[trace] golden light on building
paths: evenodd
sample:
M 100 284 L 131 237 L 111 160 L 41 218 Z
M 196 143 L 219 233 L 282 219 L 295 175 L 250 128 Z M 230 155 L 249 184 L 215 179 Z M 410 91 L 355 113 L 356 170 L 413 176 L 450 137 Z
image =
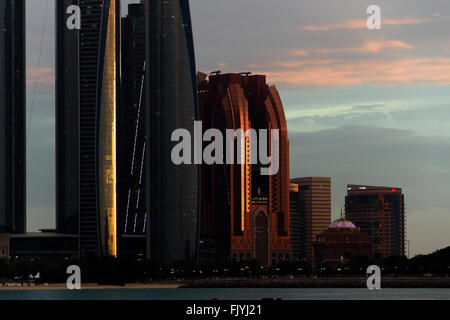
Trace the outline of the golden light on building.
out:
M 109 10 L 106 37 L 105 54 L 103 70 L 100 112 L 99 117 L 99 176 L 103 178 L 99 178 L 99 206 L 101 233 L 101 240 L 104 255 L 117 256 L 117 209 L 116 205 L 117 177 L 116 148 L 116 122 L 117 94 L 116 90 L 117 82 L 117 32 L 116 22 L 117 0 L 111 0 Z

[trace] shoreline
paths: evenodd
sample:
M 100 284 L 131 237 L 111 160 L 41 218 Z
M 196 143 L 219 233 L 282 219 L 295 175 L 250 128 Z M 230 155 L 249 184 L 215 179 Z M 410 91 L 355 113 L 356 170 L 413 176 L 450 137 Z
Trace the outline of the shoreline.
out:
M 363 277 L 356 277 L 354 278 L 310 278 L 292 279 L 242 280 L 237 279 L 229 280 L 201 280 L 191 283 L 183 285 L 182 288 L 300 288 L 336 288 L 334 289 L 343 288 L 367 288 L 367 278 Z M 403 288 L 407 289 L 416 288 L 430 289 L 437 288 L 450 288 L 450 278 L 432 278 L 410 277 L 381 277 L 381 288 Z
M 363 277 L 357 277 L 355 278 L 311 278 L 289 279 L 229 279 L 182 281 L 175 282 L 133 283 L 122 285 L 108 285 L 92 283 L 82 284 L 80 290 L 101 290 L 140 289 L 201 289 L 228 288 L 232 289 L 259 288 L 320 288 L 331 288 L 335 289 L 342 288 L 367 288 L 367 278 Z M 450 289 L 450 277 L 445 278 L 397 277 L 384 277 L 381 281 L 382 288 L 416 288 L 431 289 L 435 288 Z M 10 286 L 4 285 L 0 286 L 0 291 L 15 290 L 67 290 L 66 283 L 50 284 L 42 284 L 31 286 L 13 286 L 12 281 Z
M 107 285 L 91 283 L 89 284 L 81 284 L 81 290 L 104 290 L 137 289 L 174 289 L 179 288 L 183 285 L 180 283 L 160 283 L 138 284 L 125 284 L 124 286 L 112 285 Z M 68 290 L 66 283 L 60 283 L 56 284 L 41 285 L 27 286 L 0 286 L 0 291 L 17 290 Z

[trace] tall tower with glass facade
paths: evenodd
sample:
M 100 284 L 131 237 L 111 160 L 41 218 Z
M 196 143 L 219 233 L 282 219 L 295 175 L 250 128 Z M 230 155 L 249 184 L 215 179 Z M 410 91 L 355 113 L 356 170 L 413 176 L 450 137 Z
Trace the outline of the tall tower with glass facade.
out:
M 117 207 L 116 194 L 117 182 L 116 139 L 118 91 L 120 80 L 120 0 L 65 0 L 56 2 L 57 40 L 56 69 L 56 136 L 57 172 L 56 176 L 57 204 L 57 228 L 59 232 L 79 234 L 79 248 L 81 257 L 89 254 L 117 256 Z M 78 5 L 81 11 L 81 29 L 70 30 L 66 23 L 68 17 L 67 10 L 70 5 Z
M 118 239 L 119 256 L 138 256 L 145 255 L 146 249 L 146 221 L 148 217 L 146 205 L 146 181 L 145 177 L 146 169 L 145 161 L 146 139 L 145 106 L 146 91 L 145 86 L 145 12 L 143 3 L 128 4 L 128 15 L 122 18 L 122 35 L 121 39 L 122 61 L 121 101 L 118 112 Z
M 147 47 L 147 97 L 146 101 L 147 141 L 147 205 L 150 216 L 148 230 L 147 256 L 153 260 L 165 264 L 195 262 L 197 258 L 199 202 L 199 168 L 195 165 L 184 165 L 176 166 L 171 159 L 171 150 L 174 145 L 170 138 L 175 129 L 187 129 L 194 138 L 194 122 L 198 117 L 196 77 L 193 39 L 189 4 L 188 0 L 147 1 L 147 33 L 146 37 Z
M 26 135 L 25 70 L 25 0 L 0 0 L 0 232 L 15 233 L 24 233 L 26 228 L 26 179 L 25 175 L 26 167 Z

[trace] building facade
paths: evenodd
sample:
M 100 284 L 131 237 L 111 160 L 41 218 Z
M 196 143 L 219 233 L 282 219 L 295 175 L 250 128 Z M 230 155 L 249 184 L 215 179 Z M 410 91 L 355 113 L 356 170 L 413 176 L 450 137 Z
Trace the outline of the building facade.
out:
M 118 111 L 118 220 L 118 245 L 119 256 L 128 256 L 145 255 L 146 237 L 146 221 L 148 217 L 146 213 L 146 164 L 145 160 L 146 140 L 145 105 L 146 92 L 145 87 L 145 11 L 143 3 L 138 4 L 129 4 L 128 9 L 128 15 L 122 19 L 121 56 L 122 67 L 121 100 Z
M 215 247 L 215 260 L 225 259 L 240 260 L 254 259 L 265 265 L 290 258 L 291 248 L 289 212 L 289 144 L 286 120 L 282 103 L 277 88 L 267 85 L 265 76 L 244 74 L 217 74 L 207 77 L 199 74 L 199 85 L 200 117 L 203 123 L 203 130 L 212 129 L 219 129 L 225 137 L 228 129 L 247 131 L 253 128 L 257 132 L 262 129 L 268 130 L 272 129 L 279 130 L 279 169 L 274 175 L 261 175 L 261 162 L 250 163 L 251 140 L 246 134 L 244 142 L 238 143 L 240 138 L 234 137 L 236 152 L 238 147 L 243 152 L 245 159 L 244 163 L 240 163 L 236 160 L 233 164 L 202 165 L 202 187 L 201 242 L 207 247 Z
M 148 1 L 146 8 L 147 17 L 146 52 L 148 64 L 147 73 L 146 103 L 147 143 L 152 148 L 146 148 L 147 182 L 147 211 L 151 215 L 147 221 L 147 257 L 157 262 L 165 264 L 192 263 L 197 261 L 199 210 L 199 167 L 195 165 L 176 165 L 172 162 L 171 155 L 172 147 L 176 144 L 171 141 L 172 133 L 178 129 L 185 129 L 194 137 L 194 121 L 198 119 L 198 107 L 194 50 L 189 0 L 168 0 L 164 1 Z
M 381 255 L 383 257 L 394 255 L 402 256 L 405 255 L 405 241 L 406 227 L 405 200 L 401 188 L 354 185 L 347 185 L 346 208 L 346 217 L 355 223 L 355 225 L 368 234 L 369 238 L 373 245 L 372 249 L 374 257 Z
M 70 234 L 59 234 L 49 231 L 43 232 L 35 232 L 23 234 L 12 234 L 9 239 L 10 249 L 10 263 L 32 263 L 38 261 L 43 264 L 58 264 L 65 260 L 72 259 L 76 259 L 78 256 L 78 236 Z
M 80 256 L 91 254 L 116 256 L 117 252 L 117 162 L 116 158 L 117 106 L 119 96 L 120 66 L 120 1 L 116 0 L 67 0 L 56 2 L 56 36 L 57 40 L 56 51 L 56 155 L 57 226 L 58 232 L 79 234 Z M 70 30 L 65 23 L 68 17 L 67 8 L 71 5 L 79 5 L 81 12 L 81 30 Z
M 314 262 L 314 252 L 313 243 L 315 242 L 318 235 L 327 229 L 331 221 L 331 179 L 328 177 L 307 177 L 303 178 L 291 179 L 291 183 L 296 184 L 298 188 L 300 203 L 300 217 L 303 226 L 302 229 L 303 235 L 301 235 L 303 242 L 302 246 L 303 248 L 304 256 L 312 265 Z
M 296 261 L 300 261 L 306 257 L 305 236 L 305 197 L 304 188 L 294 183 L 290 183 L 289 200 L 290 198 L 290 219 L 291 241 L 291 260 Z
M 26 112 L 25 94 L 26 79 L 25 58 L 25 0 L 0 0 L 0 232 L 15 233 L 23 233 L 26 229 Z
M 10 254 L 10 234 L 6 233 L 0 233 L 0 260 L 10 261 L 9 260 Z

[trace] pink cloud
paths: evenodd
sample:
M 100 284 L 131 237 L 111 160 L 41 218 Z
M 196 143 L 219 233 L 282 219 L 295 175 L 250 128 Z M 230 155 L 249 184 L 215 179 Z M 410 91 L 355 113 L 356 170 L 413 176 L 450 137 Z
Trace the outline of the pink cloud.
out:
M 297 68 L 305 66 L 309 66 L 326 65 L 331 64 L 335 62 L 337 62 L 337 60 L 317 59 L 313 60 L 293 61 L 279 61 L 275 62 L 270 66 L 272 67 L 293 68 Z M 257 65 L 252 65 L 254 66 L 249 66 L 247 67 L 253 68 Z
M 309 55 L 309 51 L 308 50 L 300 49 L 296 49 L 292 51 L 292 54 L 298 56 L 307 56 Z
M 338 23 L 332 24 L 327 24 L 315 26 L 313 25 L 303 26 L 302 29 L 309 31 L 327 31 L 341 29 L 365 29 L 367 28 L 365 19 L 361 20 L 349 20 Z M 382 19 L 382 25 L 408 25 L 425 23 L 433 21 L 433 19 L 425 18 L 420 19 L 412 17 L 407 17 L 405 18 L 390 18 Z
M 327 60 L 323 63 L 316 61 L 305 62 L 297 65 L 286 63 L 284 67 L 279 62 L 269 66 L 270 72 L 260 72 L 267 74 L 269 81 L 275 83 L 283 84 L 295 87 L 313 87 L 336 86 L 365 84 L 386 85 L 450 85 L 450 59 L 444 58 L 413 58 L 409 59 L 384 61 L 357 61 L 350 63 L 347 61 L 335 61 L 331 62 Z
M 35 83 L 33 82 L 42 83 L 51 83 L 55 82 L 55 72 L 53 68 L 49 67 L 41 67 L 39 68 L 35 67 L 31 67 L 27 69 L 27 83 Z
M 383 49 L 394 49 L 398 48 L 405 49 L 411 49 L 415 47 L 398 40 L 389 40 L 387 41 L 369 41 L 365 42 L 362 46 L 346 48 L 338 48 L 324 49 L 320 49 L 315 52 L 320 53 L 325 53 L 346 52 L 378 52 Z

